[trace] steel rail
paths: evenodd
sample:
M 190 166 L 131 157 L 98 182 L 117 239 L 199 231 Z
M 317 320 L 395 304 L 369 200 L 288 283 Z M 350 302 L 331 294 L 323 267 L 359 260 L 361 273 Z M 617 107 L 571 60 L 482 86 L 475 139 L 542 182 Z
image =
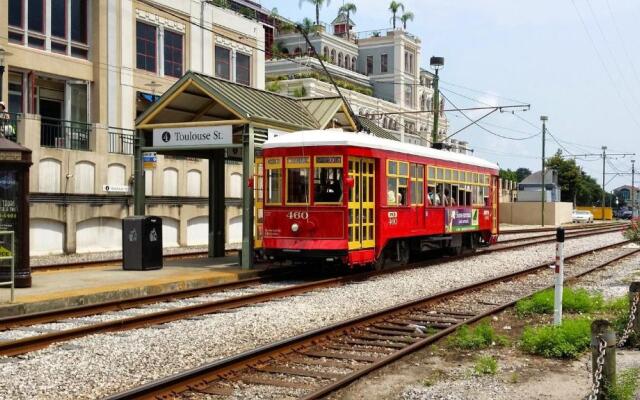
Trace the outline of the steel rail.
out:
M 186 390 L 202 388 L 228 374 L 246 370 L 249 366 L 286 354 L 296 353 L 307 347 L 368 324 L 372 324 L 391 314 L 398 314 L 418 306 L 440 302 L 448 298 L 481 288 L 548 269 L 548 263 L 543 264 L 460 287 L 452 290 L 444 291 L 350 319 L 317 329 L 236 355 L 209 363 L 199 367 L 186 371 L 107 397 L 107 400 L 161 398 L 165 396 L 175 396 Z M 367 367 L 361 371 L 357 371 L 305 397 L 311 399 L 323 396 L 342 387 L 356 379 L 401 357 L 427 345 L 449 334 L 462 325 L 473 322 L 513 305 L 515 301 L 499 306 L 488 312 L 468 318 L 464 322 L 448 328 L 411 345 Z M 574 260 L 597 251 L 609 249 L 629 243 L 629 240 L 582 252 L 566 257 L 566 261 Z M 640 250 L 634 250 L 591 269 L 594 270 L 636 253 Z
M 403 270 L 418 268 L 441 263 L 440 259 L 419 262 L 400 268 L 390 269 L 379 272 L 365 272 L 317 281 L 264 292 L 176 308 L 130 317 L 72 328 L 0 343 L 0 356 L 15 356 L 44 348 L 53 343 L 69 340 L 93 334 L 134 329 L 217 312 L 299 294 L 323 288 L 341 285 Z M 96 314 L 96 310 L 121 310 L 149 303 L 151 297 L 156 302 L 174 298 L 190 297 L 212 290 L 205 288 L 199 288 L 171 294 L 150 296 L 141 298 L 80 307 L 69 310 L 63 310 L 6 318 L 0 321 L 0 326 L 24 326 L 34 321 L 49 322 L 65 319 Z M 446 263 L 473 256 L 514 249 L 549 242 L 545 240 L 540 242 L 530 242 L 490 249 L 481 252 L 445 259 Z M 254 279 L 213 286 L 215 291 L 250 286 L 263 278 Z M 579 237 L 600 234 L 591 232 L 587 234 L 581 233 Z M 573 235 L 566 239 L 574 238 L 579 235 Z
M 500 231 L 500 235 L 516 234 L 527 233 L 546 232 L 550 232 L 555 231 L 557 227 L 540 227 L 536 228 L 529 228 L 509 230 L 505 229 Z M 622 226 L 627 225 L 630 223 L 626 221 L 622 222 L 613 222 L 597 224 L 589 225 L 586 224 L 582 225 L 582 224 L 563 226 L 566 231 L 575 230 L 588 229 L 595 226 L 599 227 L 610 226 Z
M 608 226 L 610 227 L 598 228 L 594 228 L 568 232 L 567 234 L 569 238 L 573 238 L 585 236 L 588 236 L 593 233 L 598 234 L 615 232 L 620 231 L 620 227 L 616 226 Z M 492 246 L 498 246 L 503 244 L 507 244 L 531 240 L 542 239 L 551 239 L 548 241 L 555 241 L 556 233 L 552 233 L 550 234 L 546 234 L 524 237 L 502 240 L 500 240 Z
M 507 238 L 511 235 L 519 235 L 516 233 L 500 233 L 500 238 L 497 243 L 509 243 L 521 240 L 548 237 L 555 237 L 556 233 L 555 234 L 555 227 L 553 231 L 546 231 L 534 232 L 538 235 L 525 236 L 517 238 Z M 620 228 L 625 228 L 628 224 L 616 224 L 618 225 L 595 226 L 591 226 L 579 229 L 565 230 L 568 234 L 580 232 L 588 232 L 607 229 Z

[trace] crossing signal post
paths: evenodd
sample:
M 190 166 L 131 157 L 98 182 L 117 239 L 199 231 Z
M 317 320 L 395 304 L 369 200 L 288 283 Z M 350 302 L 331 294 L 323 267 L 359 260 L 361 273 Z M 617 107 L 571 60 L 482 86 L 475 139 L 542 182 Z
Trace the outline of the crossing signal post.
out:
M 546 121 L 548 121 L 548 117 L 543 115 L 539 118 L 542 122 L 542 157 L 541 162 L 542 160 L 541 177 L 541 224 L 544 228 L 545 223 L 544 220 L 544 211 L 546 198 L 545 181 L 545 148 L 546 126 Z

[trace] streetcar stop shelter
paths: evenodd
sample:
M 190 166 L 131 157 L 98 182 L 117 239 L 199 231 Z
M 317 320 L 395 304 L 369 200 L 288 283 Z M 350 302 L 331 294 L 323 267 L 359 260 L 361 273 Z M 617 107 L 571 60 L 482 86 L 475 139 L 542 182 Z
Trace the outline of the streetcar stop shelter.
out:
M 301 130 L 339 128 L 354 132 L 357 125 L 340 96 L 297 99 L 253 88 L 189 71 L 136 119 L 134 178 L 134 215 L 145 215 L 145 184 L 144 162 L 158 154 L 208 159 L 208 175 L 209 185 L 208 249 L 209 257 L 223 257 L 225 250 L 225 159 L 242 159 L 243 184 L 242 191 L 242 249 L 241 268 L 253 268 L 254 236 L 257 231 L 254 226 L 254 217 L 260 213 L 255 204 L 254 191 L 262 187 L 254 182 L 256 154 L 260 154 L 262 144 L 271 137 Z M 377 126 L 374 122 L 361 117 L 356 117 L 364 127 L 377 136 L 394 139 L 391 133 Z

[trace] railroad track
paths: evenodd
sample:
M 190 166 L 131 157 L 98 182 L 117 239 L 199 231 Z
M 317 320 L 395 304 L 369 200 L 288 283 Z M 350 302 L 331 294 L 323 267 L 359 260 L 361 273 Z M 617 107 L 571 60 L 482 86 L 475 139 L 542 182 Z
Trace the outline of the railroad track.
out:
M 278 283 L 275 276 L 248 279 L 236 282 L 180 291 L 164 294 L 77 307 L 68 309 L 16 316 L 0 319 L 0 332 L 17 328 L 32 327 L 37 334 L 13 340 L 0 341 L 0 356 L 13 356 L 23 354 L 43 348 L 53 343 L 69 340 L 93 334 L 134 329 L 218 312 L 304 293 L 324 288 L 338 286 L 404 270 L 423 267 L 488 253 L 516 249 L 528 246 L 552 242 L 556 239 L 540 240 L 488 248 L 478 253 L 455 257 L 417 262 L 401 268 L 390 269 L 380 272 L 369 271 L 299 284 L 288 284 L 281 282 L 279 287 L 266 290 L 259 289 L 264 285 Z M 141 313 L 136 315 L 127 314 L 126 310 L 147 305 L 157 305 L 169 308 L 158 311 L 146 312 L 143 308 Z M 53 322 L 69 322 L 81 325 L 70 329 L 60 329 L 36 326 Z M 88 317 L 107 312 L 124 310 L 124 314 L 105 320 L 95 321 Z M 567 240 L 611 232 L 606 230 L 574 233 L 567 235 Z M 228 295 L 225 292 L 240 289 L 259 290 L 255 293 Z M 224 299 L 197 299 L 196 296 L 217 295 L 228 296 Z M 292 277 L 290 269 L 287 273 L 283 272 L 279 275 L 280 279 Z M 185 305 L 182 300 L 192 299 L 191 304 Z M 178 302 L 174 307 L 169 302 Z
M 70 262 L 39 265 L 35 265 L 31 266 L 32 270 L 37 272 L 78 268 L 84 268 L 117 264 L 122 263 L 122 258 L 116 257 L 108 259 L 102 260 L 78 261 Z M 166 260 L 205 257 L 208 255 L 208 251 L 196 251 L 165 255 L 162 257 Z M 615 226 L 623 226 L 627 223 L 621 222 L 614 222 L 612 223 L 605 223 L 594 225 L 573 225 L 565 227 L 567 231 L 594 229 Z M 506 230 L 501 232 L 501 235 L 507 236 L 511 234 L 532 233 L 538 232 L 539 233 L 555 231 L 556 227 L 550 228 L 535 228 L 516 230 Z M 237 253 L 237 250 L 228 250 L 224 253 L 229 256 Z
M 273 398 L 294 397 L 305 399 L 322 398 L 367 374 L 402 357 L 426 346 L 452 333 L 461 326 L 474 322 L 510 307 L 517 301 L 547 287 L 553 274 L 546 264 L 497 277 L 449 291 L 438 293 L 322 328 L 217 361 L 108 397 L 108 400 L 154 398 L 160 399 L 177 398 L 200 398 L 207 395 L 249 398 L 256 392 L 256 387 L 271 387 Z M 620 250 L 621 243 L 602 247 L 598 251 L 607 252 L 607 260 L 596 265 L 590 265 L 591 250 L 566 258 L 565 271 L 569 281 L 637 253 L 640 249 Z
M 621 231 L 628 225 L 626 224 L 620 224 L 618 225 L 612 225 L 604 227 L 593 227 L 577 230 L 571 230 L 565 233 L 569 237 L 576 237 L 587 236 L 592 233 L 597 233 L 595 234 L 603 233 Z M 496 245 L 497 246 L 506 244 L 532 240 L 545 239 L 549 239 L 549 241 L 554 241 L 556 237 L 555 229 L 554 232 L 549 234 L 540 234 L 522 237 L 518 237 L 509 239 L 502 239 L 502 234 Z
M 628 221 L 618 221 L 614 222 L 611 222 L 595 224 L 579 224 L 563 226 L 566 231 L 578 230 L 587 229 L 594 227 L 616 226 L 620 226 L 625 225 L 629 223 Z M 500 235 L 531 233 L 549 232 L 553 232 L 557 229 L 556 225 L 551 227 L 545 227 L 517 229 L 511 230 L 506 229 L 500 231 Z

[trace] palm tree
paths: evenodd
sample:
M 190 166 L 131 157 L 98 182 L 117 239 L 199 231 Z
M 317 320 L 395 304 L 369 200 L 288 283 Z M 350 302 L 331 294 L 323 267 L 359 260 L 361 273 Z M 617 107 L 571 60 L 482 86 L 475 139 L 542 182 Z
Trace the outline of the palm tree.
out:
M 300 25 L 302 28 L 307 34 L 313 32 L 315 27 L 313 21 L 310 19 L 306 17 L 305 17 L 300 24 Z
M 405 31 L 407 26 L 407 21 L 413 21 L 414 19 L 414 14 L 411 12 L 410 11 L 403 13 L 403 14 L 400 18 L 400 19 L 403 24 L 403 27 Z
M 351 13 L 355 14 L 357 12 L 357 8 L 355 4 L 353 3 L 346 3 L 340 7 L 339 12 L 342 13 L 346 14 L 347 27 L 346 30 L 347 36 L 347 40 L 349 40 L 350 28 L 350 15 Z
M 404 12 L 405 8 L 403 4 L 401 2 L 391 1 L 389 8 L 393 15 L 392 19 L 393 27 L 395 31 L 396 27 L 397 14 L 400 9 Z
M 299 5 L 301 7 L 303 3 L 307 2 L 312 4 L 315 6 L 316 14 L 316 25 L 320 25 L 320 18 L 319 20 L 320 9 L 324 4 L 328 5 L 330 4 L 330 0 L 300 0 Z

